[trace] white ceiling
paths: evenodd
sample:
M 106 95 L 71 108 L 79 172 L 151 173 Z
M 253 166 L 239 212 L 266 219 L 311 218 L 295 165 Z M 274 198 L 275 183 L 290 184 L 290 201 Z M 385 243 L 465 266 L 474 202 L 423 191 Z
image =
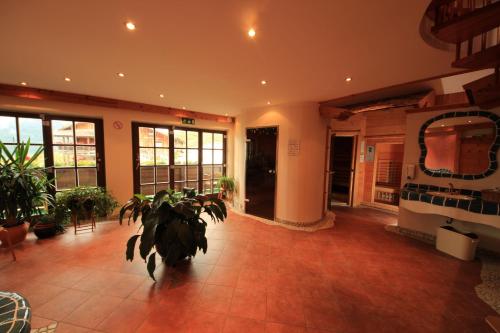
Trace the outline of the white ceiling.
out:
M 193 0 L 104 0 L 69 1 L 65 0 L 1 0 L 0 5 L 0 83 L 16 84 L 25 80 L 30 86 L 177 107 L 185 106 L 192 110 L 221 114 L 237 114 L 247 108 L 266 105 L 268 100 L 274 104 L 299 101 L 320 101 L 451 72 L 453 54 L 427 46 L 419 34 L 420 20 L 429 0 L 405 0 L 403 5 L 400 0 L 269 0 L 265 1 Z M 124 22 L 129 19 L 136 24 L 138 30 L 131 32 L 125 29 Z M 250 40 L 245 33 L 251 25 L 257 32 L 256 40 Z M 117 78 L 116 72 L 126 72 L 126 78 Z M 345 76 L 352 76 L 353 82 L 345 83 Z M 270 83 L 266 86 L 259 85 L 262 78 Z M 73 80 L 69 83 L 64 81 L 65 75 Z M 160 93 L 166 94 L 164 100 L 159 97 Z

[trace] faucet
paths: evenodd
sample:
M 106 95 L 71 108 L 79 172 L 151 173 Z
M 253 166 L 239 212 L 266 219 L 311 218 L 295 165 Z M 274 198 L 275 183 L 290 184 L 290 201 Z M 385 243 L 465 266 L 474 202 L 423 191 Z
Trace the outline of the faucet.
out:
M 455 190 L 453 185 L 450 181 L 449 186 L 449 192 L 450 194 L 454 194 L 455 192 Z

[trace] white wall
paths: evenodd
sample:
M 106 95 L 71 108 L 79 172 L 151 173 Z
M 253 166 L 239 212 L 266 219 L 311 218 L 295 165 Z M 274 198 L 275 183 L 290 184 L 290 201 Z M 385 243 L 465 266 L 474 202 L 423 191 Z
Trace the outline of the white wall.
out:
M 456 179 L 432 177 L 425 174 L 418 168 L 418 162 L 420 155 L 420 149 L 418 143 L 418 135 L 422 124 L 429 119 L 444 113 L 456 111 L 463 111 L 474 110 L 474 108 L 463 108 L 465 109 L 415 113 L 408 113 L 407 120 L 404 160 L 402 180 L 402 184 L 409 182 L 420 184 L 425 184 L 446 187 L 451 182 L 455 188 L 466 189 L 481 190 L 500 186 L 500 169 L 487 178 L 477 180 L 460 180 Z M 447 218 L 442 216 L 427 214 L 420 214 L 412 212 L 400 207 L 400 213 L 398 221 L 398 225 L 404 228 L 415 230 L 429 234 L 436 235 L 436 230 L 440 225 L 444 225 Z M 456 227 L 473 232 L 479 235 L 481 239 L 480 244 L 481 247 L 500 252 L 500 216 L 498 219 L 498 228 L 491 227 L 479 224 L 461 221 L 457 221 L 453 222 Z M 406 166 L 410 164 L 414 164 L 416 168 L 416 176 L 414 180 L 407 180 Z M 489 111 L 500 115 L 500 107 Z M 497 157 L 500 163 L 500 153 Z
M 276 218 L 290 222 L 311 223 L 319 220 L 323 217 L 324 197 L 324 182 L 327 126 L 328 122 L 320 117 L 317 103 L 306 102 L 302 103 L 280 105 L 246 110 L 237 117 L 235 127 L 235 170 L 234 174 L 238 185 L 238 189 L 235 199 L 235 208 L 244 211 L 245 185 L 246 130 L 253 127 L 278 126 L 277 183 Z M 288 156 L 288 146 L 289 140 L 300 141 L 300 153 L 296 156 Z

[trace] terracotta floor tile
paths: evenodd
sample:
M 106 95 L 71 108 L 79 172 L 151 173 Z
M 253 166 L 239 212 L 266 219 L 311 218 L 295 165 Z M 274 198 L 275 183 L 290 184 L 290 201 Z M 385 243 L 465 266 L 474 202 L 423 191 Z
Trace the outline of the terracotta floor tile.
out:
M 267 323 L 266 326 L 266 333 L 306 333 L 306 328 L 304 327 L 288 325 L 276 323 Z
M 65 318 L 79 306 L 86 301 L 92 296 L 90 293 L 82 291 L 67 289 L 61 293 L 50 300 L 42 306 L 33 308 L 33 314 L 41 317 L 55 320 L 59 321 Z
M 77 308 L 68 316 L 64 318 L 64 322 L 80 326 L 94 329 L 116 309 L 123 300 L 122 298 L 103 295 L 95 295 Z
M 131 300 L 125 300 L 114 308 L 113 312 L 97 326 L 97 329 L 103 332 L 112 333 L 131 333 L 136 331 L 138 327 L 142 324 L 150 312 L 152 311 L 153 305 L 146 302 Z
M 119 225 L 115 222 L 99 223 L 96 232 L 73 235 L 71 231 L 51 239 L 41 241 L 31 234 L 16 249 L 18 262 L 12 262 L 8 252 L 0 252 L 0 285 L 2 289 L 16 290 L 25 295 L 33 306 L 33 324 L 41 325 L 51 321 L 59 321 L 58 332 L 133 332 L 136 327 L 138 332 L 303 332 L 331 333 L 380 332 L 384 333 L 457 332 L 475 333 L 490 332 L 483 319 L 496 313 L 475 295 L 474 287 L 480 282 L 481 261 L 463 262 L 436 251 L 433 246 L 385 231 L 384 225 L 396 222 L 396 216 L 370 209 L 335 208 L 336 224 L 334 228 L 310 233 L 290 230 L 261 223 L 247 217 L 230 212 L 227 222 L 207 225 L 208 252 L 181 262 L 173 269 L 159 263 L 155 275 L 157 283 L 148 277 L 146 266 L 139 256 L 132 263 L 124 260 L 124 245 L 131 235 L 137 232 L 138 225 Z
M 266 320 L 272 322 L 301 326 L 305 326 L 305 322 L 304 311 L 301 299 L 298 295 L 267 293 L 267 301 Z
M 220 266 L 216 266 L 210 274 L 208 278 L 207 283 L 212 284 L 224 286 L 235 287 L 237 283 L 239 275 L 239 268 L 232 268 Z
M 260 321 L 253 319 L 229 316 L 226 320 L 223 331 L 225 333 L 242 333 L 240 332 L 249 333 L 260 333 L 265 332 L 266 326 L 265 322 Z
M 230 310 L 230 314 L 235 316 L 259 320 L 262 321 L 266 319 L 266 311 L 267 303 L 266 292 L 261 290 L 255 289 L 236 289 L 232 298 Z

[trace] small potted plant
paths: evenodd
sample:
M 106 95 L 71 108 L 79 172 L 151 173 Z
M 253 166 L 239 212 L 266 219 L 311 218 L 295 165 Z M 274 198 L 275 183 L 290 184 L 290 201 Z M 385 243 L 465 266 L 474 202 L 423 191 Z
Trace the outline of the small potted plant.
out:
M 235 190 L 235 181 L 233 177 L 222 176 L 217 182 L 217 183 L 216 187 L 220 189 L 219 194 L 219 199 L 227 198 L 228 200 L 232 199 L 232 196 Z
M 51 210 L 49 214 L 39 216 L 33 226 L 33 232 L 39 239 L 43 239 L 52 237 L 56 235 L 65 231 L 65 226 L 68 222 L 69 217 L 69 213 L 65 206 L 55 204 Z
M 7 242 L 4 238 L 9 237 L 10 241 L 13 245 L 24 241 L 28 232 L 29 224 L 33 216 L 40 213 L 40 206 L 52 197 L 47 193 L 47 189 L 50 184 L 47 178 L 43 168 L 36 166 L 35 162 L 40 156 L 43 151 L 42 147 L 38 148 L 33 155 L 30 156 L 30 139 L 26 143 L 20 143 L 16 145 L 12 151 L 4 144 L 0 140 L 0 225 L 6 228 L 8 236 L 4 233 L 0 234 L 0 239 L 2 246 L 6 246 Z
M 117 201 L 114 198 L 105 188 L 97 187 L 89 187 L 81 186 L 63 192 L 59 192 L 56 196 L 56 206 L 61 206 L 66 208 L 70 211 L 72 215 L 82 219 L 88 219 L 93 214 L 97 217 L 105 218 L 112 214 L 115 209 L 118 205 Z

